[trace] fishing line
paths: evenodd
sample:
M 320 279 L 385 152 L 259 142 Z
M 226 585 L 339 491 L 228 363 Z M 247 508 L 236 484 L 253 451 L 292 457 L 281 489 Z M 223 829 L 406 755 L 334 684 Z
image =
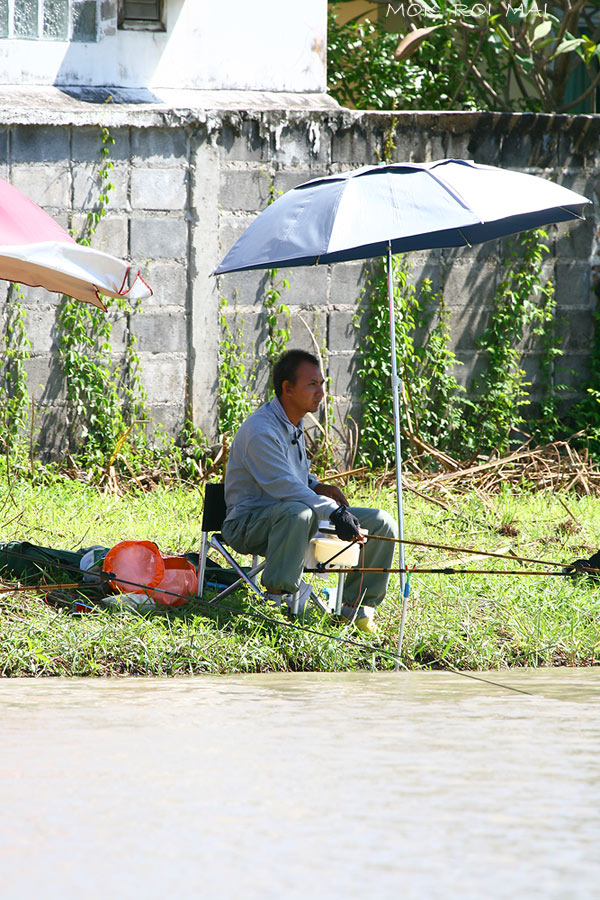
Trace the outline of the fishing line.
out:
M 528 691 L 496 681 L 492 681 L 476 675 L 447 666 L 446 671 L 464 677 L 507 690 L 531 696 L 537 696 L 532 692 Z M 429 671 L 423 667 L 422 667 L 425 671 Z
M 249 604 L 249 609 L 242 611 L 219 601 L 207 600 L 200 597 L 192 597 L 165 589 L 154 587 L 151 592 L 158 592 L 171 597 L 183 598 L 204 604 L 212 610 L 221 610 L 232 614 L 238 618 L 249 615 L 254 618 L 259 617 L 262 621 L 304 632 L 352 646 L 366 653 L 389 657 L 391 659 L 398 659 L 397 655 L 381 648 L 371 646 L 352 639 L 327 633 L 292 622 L 270 616 Z M 51 589 L 63 589 L 81 587 L 91 588 L 99 586 L 88 582 L 81 582 L 77 584 L 36 585 L 21 586 L 5 590 L 1 593 L 11 593 L 19 591 L 33 591 L 46 592 Z M 146 585 L 128 580 L 123 582 L 132 586 L 144 588 L 144 592 L 150 590 Z M 166 605 L 159 612 L 171 612 L 180 608 Z M 56 566 L 75 571 L 76 567 L 67 564 L 63 565 L 52 563 Z M 114 573 L 103 573 L 107 580 L 114 577 Z M 21 554 L 7 550 L 3 551 L 21 557 Z
M 350 638 L 335 635 L 289 621 L 272 617 L 250 605 L 249 609 L 242 611 L 219 602 L 212 602 L 196 596 L 195 601 L 203 603 L 213 609 L 219 609 L 239 618 L 244 616 L 257 617 L 266 622 L 327 639 L 342 644 L 354 647 L 363 653 L 383 657 L 400 665 L 408 671 L 408 668 L 397 653 L 368 645 Z M 532 696 L 531 692 L 455 669 L 447 665 L 445 671 L 507 690 Z M 184 597 L 189 600 L 188 596 L 164 589 L 158 588 L 151 589 L 172 597 Z M 19 586 L 19 590 L 45 591 L 49 588 L 41 585 Z M 81 572 L 80 568 L 68 564 L 61 564 L 50 561 L 51 565 L 68 570 Z M 5 550 L 3 552 L 22 558 L 22 554 L 15 551 Z M 128 581 L 127 584 L 148 589 L 145 585 Z M 95 586 L 91 583 L 81 582 L 80 585 L 89 588 Z M 111 573 L 102 573 L 107 581 L 111 577 Z M 164 607 L 165 611 L 171 611 L 177 607 Z M 60 585 L 62 589 L 68 585 Z
M 248 609 L 242 611 L 219 602 L 210 601 L 197 597 L 192 599 L 210 606 L 210 609 L 216 609 L 227 612 L 238 618 L 248 617 L 253 618 L 260 618 L 261 621 L 292 630 L 324 638 L 342 644 L 354 647 L 366 655 L 377 656 L 393 661 L 409 672 L 408 668 L 399 655 L 391 651 L 365 644 L 349 638 L 324 632 L 314 628 L 270 616 L 250 604 Z M 441 670 L 506 690 L 533 696 L 531 692 L 465 672 L 446 665 L 445 669 Z M 152 591 L 158 591 L 170 596 L 190 598 L 185 595 L 164 589 L 153 588 Z M 46 591 L 48 586 L 29 586 L 26 590 L 41 591 Z M 160 612 L 168 612 L 179 608 L 165 606 Z M 126 582 L 132 586 L 147 587 L 133 582 Z M 419 664 L 420 669 L 427 671 L 426 667 Z M 57 587 L 70 587 L 70 585 L 61 585 Z M 90 587 L 89 583 L 81 583 Z
M 450 567 L 417 567 L 391 568 L 382 567 L 378 568 L 364 568 L 356 567 L 340 569 L 331 568 L 325 563 L 319 563 L 316 568 L 321 565 L 325 567 L 322 571 L 332 574 L 355 572 L 361 572 L 367 574 L 441 574 L 450 575 L 473 574 L 496 575 L 525 575 L 557 577 L 573 576 L 575 570 L 583 574 L 590 573 L 599 573 L 600 569 L 587 568 L 583 569 L 574 569 L 574 571 L 562 571 L 524 570 L 507 570 L 501 569 L 495 570 L 454 568 Z

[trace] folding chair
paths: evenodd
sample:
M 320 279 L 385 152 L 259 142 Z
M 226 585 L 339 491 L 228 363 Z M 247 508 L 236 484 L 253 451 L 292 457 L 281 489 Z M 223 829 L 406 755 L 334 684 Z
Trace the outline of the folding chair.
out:
M 226 507 L 224 497 L 224 483 L 206 483 L 205 488 L 201 543 L 198 574 L 198 597 L 202 597 L 204 593 L 207 558 L 209 550 L 215 550 L 222 556 L 230 567 L 240 576 L 236 581 L 219 592 L 211 601 L 212 602 L 224 597 L 234 591 L 241 583 L 245 583 L 250 589 L 262 599 L 263 593 L 252 579 L 265 567 L 265 562 L 259 563 L 258 557 L 253 557 L 252 566 L 249 571 L 245 571 L 236 561 L 226 548 L 223 536 L 220 531 L 226 516 Z
M 237 574 L 238 579 L 215 595 L 210 602 L 215 602 L 231 593 L 243 583 L 262 599 L 264 595 L 254 580 L 266 565 L 265 561 L 260 562 L 258 557 L 254 556 L 249 570 L 245 570 L 236 561 L 226 547 L 224 539 L 220 531 L 226 516 L 223 483 L 206 483 L 205 488 L 201 544 L 198 575 L 198 598 L 204 595 L 208 550 L 216 550 Z M 338 583 L 336 612 L 340 612 L 344 575 L 340 574 Z M 324 612 L 330 611 L 313 590 L 310 599 Z M 316 572 L 316 569 L 306 569 L 307 572 Z M 292 606 L 292 612 L 296 611 Z

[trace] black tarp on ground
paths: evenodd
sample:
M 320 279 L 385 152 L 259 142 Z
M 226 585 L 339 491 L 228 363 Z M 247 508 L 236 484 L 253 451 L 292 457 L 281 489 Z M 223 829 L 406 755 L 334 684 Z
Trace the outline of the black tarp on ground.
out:
M 72 581 L 79 569 L 81 559 L 89 548 L 85 548 L 79 551 L 70 551 L 38 546 L 26 541 L 11 541 L 0 544 L 0 575 L 6 578 L 19 580 L 21 582 L 34 583 L 49 572 L 58 572 Z

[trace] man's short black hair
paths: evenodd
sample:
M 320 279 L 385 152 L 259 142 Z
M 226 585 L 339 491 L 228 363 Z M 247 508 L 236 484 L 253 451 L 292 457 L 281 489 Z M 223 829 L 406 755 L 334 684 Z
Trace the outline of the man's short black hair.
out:
M 280 398 L 283 391 L 283 382 L 288 381 L 294 384 L 296 380 L 297 372 L 300 365 L 305 362 L 319 367 L 320 363 L 316 356 L 306 351 L 299 349 L 292 349 L 283 353 L 274 365 L 273 372 L 273 384 L 276 396 Z

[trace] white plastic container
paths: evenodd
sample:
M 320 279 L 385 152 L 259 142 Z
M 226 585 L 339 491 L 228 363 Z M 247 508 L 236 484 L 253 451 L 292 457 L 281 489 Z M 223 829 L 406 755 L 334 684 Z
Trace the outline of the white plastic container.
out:
M 357 542 L 348 544 L 333 536 L 314 539 L 314 553 L 316 563 L 326 563 L 325 568 L 350 568 L 358 565 L 360 556 L 360 546 Z M 335 556 L 336 557 L 329 562 L 330 558 Z
M 318 563 L 325 563 L 325 569 L 353 568 L 359 564 L 360 558 L 361 544 L 344 542 L 335 535 L 324 534 L 320 530 L 309 543 L 305 557 L 305 568 L 314 569 Z M 331 527 L 330 522 L 321 522 L 320 527 Z M 328 562 L 335 554 L 335 558 L 330 563 Z

